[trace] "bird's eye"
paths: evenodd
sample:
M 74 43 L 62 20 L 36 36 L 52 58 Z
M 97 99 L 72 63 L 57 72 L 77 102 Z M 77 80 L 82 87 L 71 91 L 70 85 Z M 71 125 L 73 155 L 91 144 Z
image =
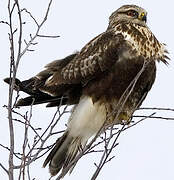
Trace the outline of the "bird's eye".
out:
M 129 10 L 128 12 L 127 10 L 127 15 L 133 17 L 138 17 L 138 13 L 137 12 L 133 10 Z

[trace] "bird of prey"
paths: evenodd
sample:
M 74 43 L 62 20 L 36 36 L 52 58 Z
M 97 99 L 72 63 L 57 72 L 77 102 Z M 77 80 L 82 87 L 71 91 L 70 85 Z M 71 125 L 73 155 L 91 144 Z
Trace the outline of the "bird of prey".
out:
M 57 140 L 56 144 L 46 159 L 43 166 L 49 165 L 49 169 L 52 176 L 56 175 L 60 171 L 65 169 L 74 159 L 77 155 L 80 148 L 84 147 L 90 137 L 98 133 L 101 128 L 110 126 L 114 124 L 120 124 L 124 122 L 130 122 L 131 117 L 134 112 L 142 103 L 154 82 L 156 74 L 156 62 L 160 61 L 167 64 L 167 51 L 164 44 L 160 43 L 153 34 L 146 23 L 147 17 L 147 12 L 142 8 L 135 5 L 124 5 L 110 15 L 108 29 L 93 39 L 83 47 L 80 51 L 68 56 L 63 59 L 54 61 L 45 66 L 45 70 L 42 71 L 35 76 L 25 81 L 15 80 L 15 88 L 28 94 L 29 96 L 17 102 L 17 106 L 22 106 L 33 105 L 43 103 L 48 103 L 47 106 L 50 107 L 64 105 L 74 105 L 66 130 L 62 136 Z M 5 82 L 10 83 L 11 79 L 7 78 Z

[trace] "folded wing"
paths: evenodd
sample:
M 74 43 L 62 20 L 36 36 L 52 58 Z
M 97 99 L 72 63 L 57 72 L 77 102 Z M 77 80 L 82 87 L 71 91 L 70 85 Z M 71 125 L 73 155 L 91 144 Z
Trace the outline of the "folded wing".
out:
M 15 89 L 26 93 L 31 95 L 27 97 L 18 101 L 16 105 L 19 106 L 25 106 L 33 104 L 49 103 L 46 105 L 49 107 L 68 104 L 77 104 L 83 92 L 83 88 L 87 85 L 89 81 L 98 77 L 105 71 L 109 71 L 118 59 L 118 51 L 123 41 L 123 36 L 120 34 L 115 35 L 112 31 L 108 31 L 101 34 L 92 40 L 79 52 L 77 52 L 63 59 L 54 61 L 45 66 L 45 70 L 42 71 L 36 75 L 36 76 L 24 81 L 20 81 L 19 79 L 16 79 L 15 84 Z M 10 78 L 6 78 L 4 81 L 10 84 Z

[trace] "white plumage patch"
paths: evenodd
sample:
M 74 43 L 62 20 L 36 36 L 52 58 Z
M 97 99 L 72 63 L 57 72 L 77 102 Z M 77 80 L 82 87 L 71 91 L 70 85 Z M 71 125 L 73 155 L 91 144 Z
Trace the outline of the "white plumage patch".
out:
M 50 82 L 51 80 L 52 82 L 53 75 L 52 75 L 45 81 L 45 85 L 49 84 Z
M 80 137 L 84 140 L 82 141 L 87 141 L 90 137 L 98 132 L 103 124 L 106 118 L 106 111 L 105 106 L 104 104 L 96 103 L 93 104 L 92 99 L 89 97 L 86 96 L 82 97 L 79 103 L 74 109 L 72 114 L 69 120 L 68 127 L 69 135 L 75 137 Z
M 136 50 L 137 54 L 134 56 L 143 56 L 146 58 L 163 59 L 165 59 L 165 55 L 167 52 L 165 45 L 159 42 L 158 41 L 148 27 L 141 26 L 134 24 L 134 28 L 138 30 L 142 35 L 143 38 L 145 38 L 145 42 L 139 35 L 139 38 L 141 39 L 137 40 L 137 37 L 133 35 L 127 31 L 123 31 L 122 29 L 117 30 L 116 34 L 117 34 L 121 33 L 124 37 L 124 38 L 127 42 L 132 48 L 132 50 Z M 126 24 L 127 28 L 130 30 L 132 29 L 130 24 Z M 116 29 L 119 27 L 120 29 L 120 25 L 119 24 L 117 28 L 116 26 Z M 144 41 L 143 43 L 141 42 Z

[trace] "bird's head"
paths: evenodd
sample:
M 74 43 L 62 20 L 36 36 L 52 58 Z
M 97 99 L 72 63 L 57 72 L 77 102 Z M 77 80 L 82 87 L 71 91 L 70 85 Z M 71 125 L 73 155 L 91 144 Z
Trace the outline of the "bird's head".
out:
M 147 18 L 147 14 L 146 10 L 145 10 L 142 8 L 138 6 L 134 5 L 126 5 L 122 6 L 114 12 L 112 14 L 109 19 L 109 27 L 113 27 L 119 23 L 128 23 L 137 24 L 141 26 L 147 26 L 146 24 Z

